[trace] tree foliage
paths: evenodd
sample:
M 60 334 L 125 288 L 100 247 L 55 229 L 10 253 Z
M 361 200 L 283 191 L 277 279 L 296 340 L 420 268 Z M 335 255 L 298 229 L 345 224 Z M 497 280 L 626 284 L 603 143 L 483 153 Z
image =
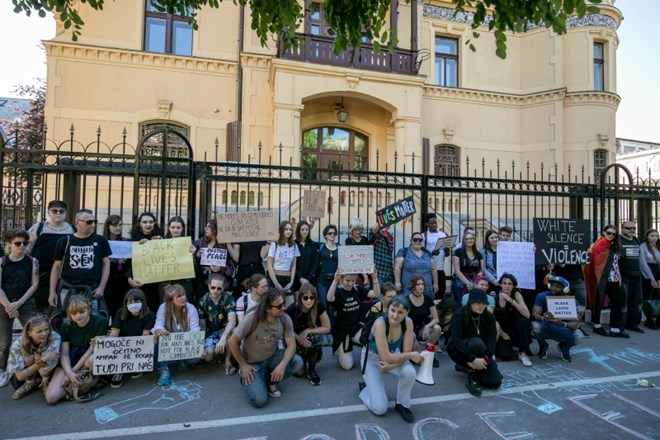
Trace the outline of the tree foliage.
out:
M 473 12 L 472 21 L 473 37 L 479 37 L 479 27 L 485 26 L 494 33 L 496 41 L 496 54 L 501 58 L 506 58 L 506 32 L 525 32 L 531 24 L 541 24 L 560 35 L 566 32 L 566 19 L 575 13 L 580 18 L 589 13 L 597 13 L 600 0 L 452 0 L 457 12 Z M 358 49 L 365 39 L 373 43 L 377 50 L 382 43 L 392 47 L 397 42 L 397 38 L 386 25 L 391 0 L 324 0 L 325 18 L 335 39 L 334 50 L 338 53 L 350 46 Z M 249 6 L 252 12 L 252 28 L 260 39 L 261 45 L 266 45 L 271 34 L 279 34 L 281 43 L 286 47 L 297 46 L 295 31 L 304 18 L 304 10 L 297 0 L 227 0 L 237 4 Z M 15 12 L 29 15 L 35 11 L 43 18 L 48 10 L 57 15 L 66 29 L 73 27 L 72 38 L 76 42 L 84 23 L 73 4 L 78 2 L 85 3 L 95 10 L 103 10 L 104 0 L 12 0 Z M 153 6 L 160 11 L 183 16 L 189 15 L 195 29 L 197 28 L 197 11 L 204 6 L 218 8 L 223 0 L 151 0 Z M 469 47 L 474 50 L 474 44 L 468 40 Z

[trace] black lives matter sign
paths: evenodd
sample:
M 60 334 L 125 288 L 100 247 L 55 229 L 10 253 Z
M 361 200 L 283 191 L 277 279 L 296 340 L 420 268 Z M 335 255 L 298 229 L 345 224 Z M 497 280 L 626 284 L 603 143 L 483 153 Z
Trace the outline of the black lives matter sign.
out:
M 590 220 L 575 220 L 534 218 L 534 243 L 536 248 L 535 257 L 536 263 L 541 265 L 550 263 L 559 264 L 579 265 L 588 263 L 588 250 L 591 243 L 590 236 Z

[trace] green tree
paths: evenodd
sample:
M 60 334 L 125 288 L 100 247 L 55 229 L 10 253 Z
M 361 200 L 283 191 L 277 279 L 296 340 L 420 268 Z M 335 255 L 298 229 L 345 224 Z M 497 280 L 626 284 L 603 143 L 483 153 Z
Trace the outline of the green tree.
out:
M 496 53 L 501 59 L 506 57 L 506 32 L 525 32 L 530 24 L 541 24 L 560 35 L 566 32 L 566 19 L 573 14 L 582 17 L 588 13 L 597 13 L 600 0 L 452 0 L 457 12 L 474 11 L 472 18 L 473 37 L 479 37 L 479 27 L 485 26 L 494 33 L 496 41 Z M 381 44 L 392 46 L 397 43 L 396 35 L 392 35 L 385 25 L 390 6 L 392 0 L 324 0 L 325 17 L 335 38 L 334 49 L 337 54 L 350 46 L 359 48 L 364 37 L 373 43 L 376 51 Z M 260 39 L 262 45 L 266 44 L 270 34 L 279 34 L 281 42 L 285 47 L 297 46 L 295 31 L 304 18 L 304 11 L 297 0 L 232 0 L 234 4 L 248 5 L 252 12 L 252 28 Z M 15 12 L 29 15 L 35 11 L 43 18 L 48 10 L 57 15 L 66 29 L 73 27 L 72 40 L 77 40 L 84 23 L 73 4 L 78 2 L 87 4 L 95 10 L 103 10 L 104 0 L 12 0 Z M 203 6 L 218 8 L 223 0 L 151 0 L 153 6 L 161 11 L 186 17 L 189 8 L 194 9 L 190 19 L 195 29 L 197 12 Z M 474 50 L 474 44 L 468 40 L 469 47 Z

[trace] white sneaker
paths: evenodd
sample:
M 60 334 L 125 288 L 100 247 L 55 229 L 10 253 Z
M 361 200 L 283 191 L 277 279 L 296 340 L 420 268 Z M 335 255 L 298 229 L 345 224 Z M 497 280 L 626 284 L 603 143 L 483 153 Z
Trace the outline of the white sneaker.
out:
M 4 387 L 8 385 L 10 378 L 8 374 L 7 374 L 5 370 L 0 370 L 0 387 Z
M 532 365 L 532 363 L 528 356 L 524 353 L 520 353 L 518 357 L 522 364 L 527 367 L 531 367 Z

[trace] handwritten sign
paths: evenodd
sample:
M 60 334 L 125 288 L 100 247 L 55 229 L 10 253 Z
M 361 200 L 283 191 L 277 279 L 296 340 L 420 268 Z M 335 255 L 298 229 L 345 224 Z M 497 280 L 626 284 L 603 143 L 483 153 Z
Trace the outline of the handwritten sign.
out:
M 315 218 L 321 218 L 325 216 L 326 200 L 326 191 L 305 190 L 303 194 L 303 208 L 301 217 L 304 216 Z
M 94 351 L 93 372 L 94 375 L 122 374 L 127 373 L 148 372 L 153 370 L 153 355 L 154 351 L 153 336 L 147 335 L 148 336 L 126 337 L 97 337 Z
M 535 289 L 534 243 L 499 241 L 497 247 L 497 273 L 498 279 L 505 272 L 513 274 L 518 279 L 518 287 L 525 289 Z
M 414 214 L 416 210 L 413 199 L 413 196 L 410 196 L 386 207 L 376 212 L 376 219 L 380 228 L 396 223 Z
M 575 319 L 578 317 L 576 300 L 574 296 L 547 296 L 546 299 L 548 312 L 552 313 L 553 316 L 558 319 Z
M 159 336 L 158 353 L 158 361 L 164 361 L 182 360 L 202 357 L 204 350 L 205 331 L 198 331 L 196 332 L 184 332 L 170 333 L 168 336 Z
M 177 280 L 195 277 L 193 258 L 190 252 L 191 243 L 189 237 L 182 237 L 172 239 L 150 240 L 143 244 L 132 242 L 132 250 L 133 258 L 132 262 L 133 278 L 145 284 L 171 280 Z
M 111 253 L 110 258 L 115 259 L 128 259 L 132 258 L 132 241 L 127 241 L 109 240 L 109 244 L 111 249 Z
M 218 243 L 239 243 L 243 242 L 277 240 L 279 236 L 279 223 L 277 210 L 272 210 L 268 211 L 252 211 L 228 213 L 221 213 L 217 214 L 218 231 L 217 237 Z
M 536 247 L 536 264 L 546 264 L 550 263 L 575 265 L 588 264 L 588 249 L 590 245 L 590 224 L 589 220 L 575 220 L 534 218 L 534 243 Z
M 439 250 L 447 248 L 452 248 L 456 245 L 457 236 L 455 235 L 438 239 L 435 246 L 434 250 Z
M 200 261 L 200 266 L 210 266 L 225 267 L 227 258 L 227 250 L 219 248 L 202 248 L 202 255 Z
M 343 273 L 349 273 L 353 274 L 364 273 L 372 273 L 374 264 L 373 246 L 369 245 L 358 245 L 354 246 L 338 246 L 338 269 Z

